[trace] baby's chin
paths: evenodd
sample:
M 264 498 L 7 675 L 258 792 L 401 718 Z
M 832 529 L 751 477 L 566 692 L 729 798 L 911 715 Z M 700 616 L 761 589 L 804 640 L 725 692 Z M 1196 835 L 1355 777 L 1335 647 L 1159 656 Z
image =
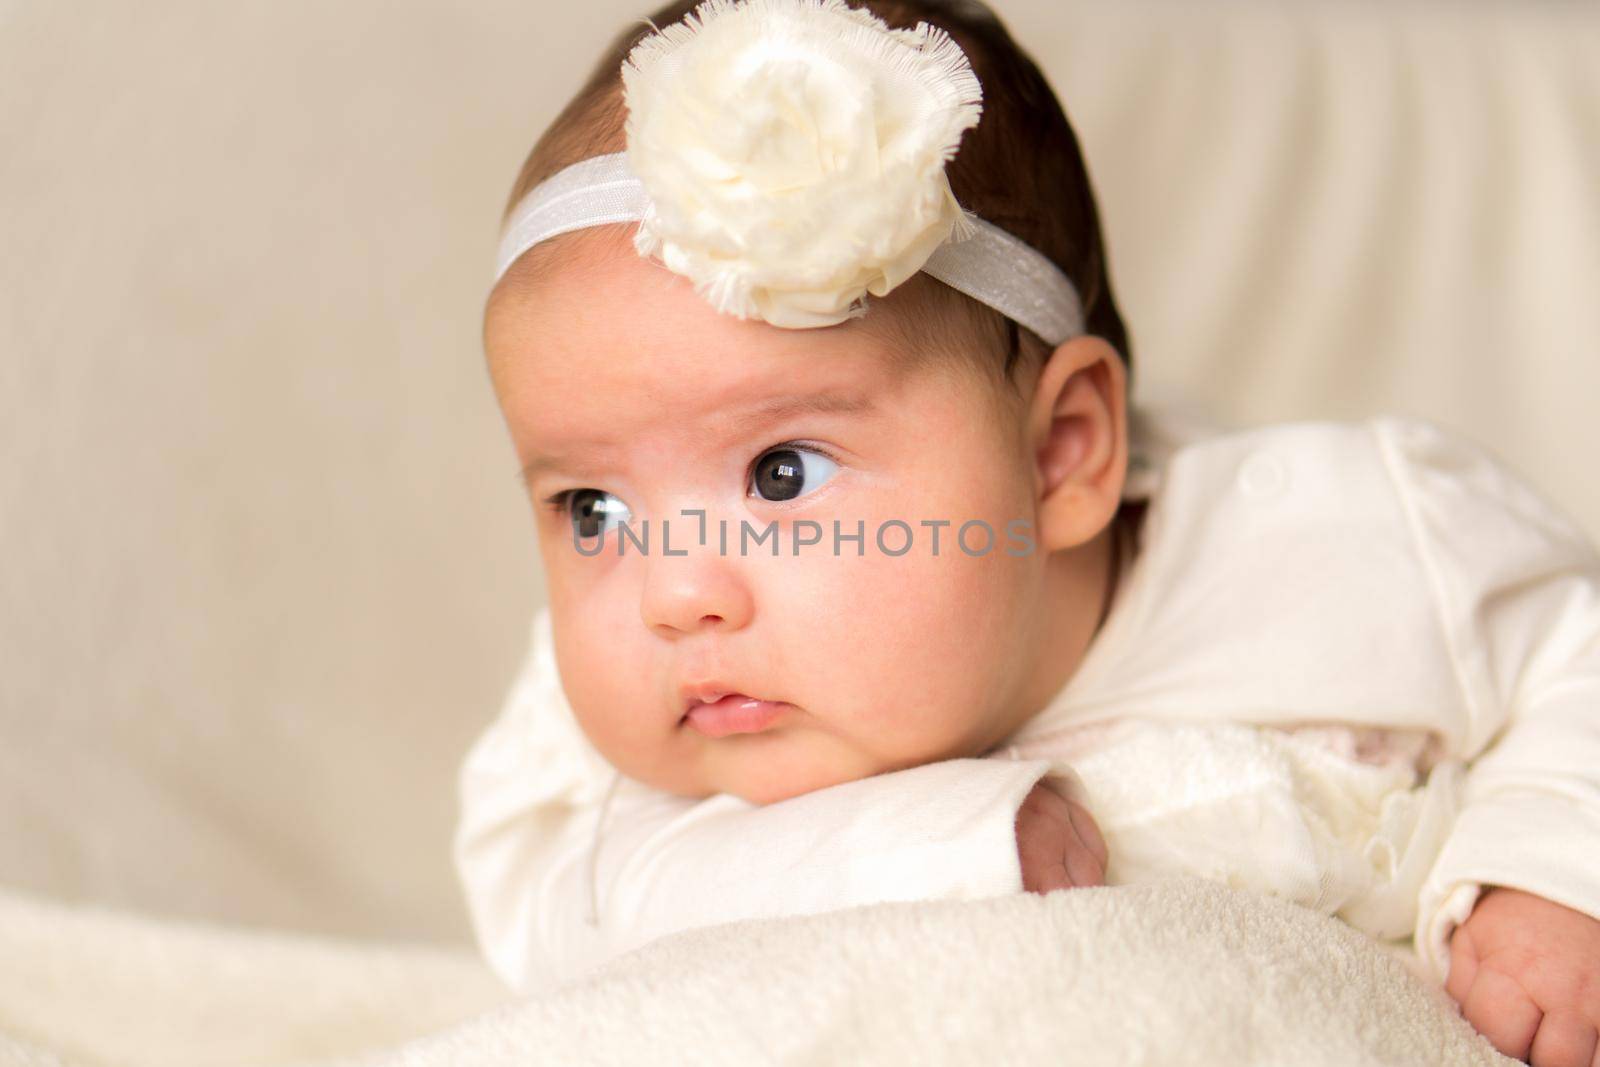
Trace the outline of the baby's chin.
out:
M 895 762 L 854 749 L 833 737 L 800 730 L 776 730 L 761 734 L 736 735 L 708 741 L 696 768 L 694 795 L 730 794 L 756 805 L 765 805 L 908 766 L 917 761 Z
M 820 789 L 871 776 L 865 773 L 851 774 L 836 772 L 787 777 L 770 776 L 758 776 L 757 780 L 749 782 L 735 782 L 720 791 L 738 796 L 754 805 L 765 805 L 800 796 Z

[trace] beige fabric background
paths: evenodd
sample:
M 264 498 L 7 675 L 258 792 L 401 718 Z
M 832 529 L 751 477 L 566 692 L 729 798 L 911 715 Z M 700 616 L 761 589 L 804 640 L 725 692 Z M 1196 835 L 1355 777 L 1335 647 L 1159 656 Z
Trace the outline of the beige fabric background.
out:
M 503 199 L 523 155 L 613 33 L 648 9 L 624 0 L 453 5 L 280 2 L 125 4 L 9 0 L 0 10 L 0 885 L 164 913 L 361 936 L 465 939 L 468 930 L 447 860 L 456 763 L 507 687 L 540 589 L 527 511 L 481 365 L 478 330 Z M 1600 428 L 1600 8 L 1587 3 L 998 0 L 997 9 L 1049 73 L 1087 148 L 1136 354 L 1135 393 L 1233 424 L 1390 410 L 1429 416 L 1479 436 L 1600 535 Z

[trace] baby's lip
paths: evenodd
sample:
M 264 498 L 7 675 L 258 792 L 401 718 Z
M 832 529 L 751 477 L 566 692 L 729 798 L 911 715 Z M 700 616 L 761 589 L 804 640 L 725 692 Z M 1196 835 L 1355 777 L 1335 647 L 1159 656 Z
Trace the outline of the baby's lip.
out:
M 715 738 L 737 733 L 753 733 L 766 730 L 791 709 L 791 705 L 781 702 L 764 700 L 737 693 L 729 693 L 715 701 L 694 703 L 684 715 L 681 723 L 707 736 Z
M 715 680 L 693 683 L 680 688 L 681 705 L 681 715 L 686 716 L 689 711 L 702 704 L 714 703 L 726 696 L 738 696 L 745 699 L 766 700 L 767 698 L 746 693 L 733 685 Z

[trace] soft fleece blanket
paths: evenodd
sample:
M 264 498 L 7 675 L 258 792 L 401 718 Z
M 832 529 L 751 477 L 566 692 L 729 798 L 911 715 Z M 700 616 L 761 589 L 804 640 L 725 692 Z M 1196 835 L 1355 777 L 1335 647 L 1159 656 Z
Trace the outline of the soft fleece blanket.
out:
M 510 1000 L 468 951 L 380 946 L 260 933 L 70 907 L 0 892 L 0 1063 L 43 1067 L 315 1064 L 324 1067 L 429 1067 L 516 1064 L 959 1064 L 1210 1065 L 1509 1064 L 1458 1015 L 1447 995 L 1345 923 L 1273 897 L 1188 877 L 1151 883 L 961 902 L 894 903 L 686 932 L 644 947 L 565 987 L 521 1002 Z

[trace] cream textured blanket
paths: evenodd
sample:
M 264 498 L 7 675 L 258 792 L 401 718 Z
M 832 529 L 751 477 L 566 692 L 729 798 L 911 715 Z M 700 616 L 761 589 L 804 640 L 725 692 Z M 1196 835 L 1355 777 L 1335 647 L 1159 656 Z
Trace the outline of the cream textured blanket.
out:
M 982 900 L 887 904 L 690 931 L 656 942 L 564 988 L 520 1003 L 508 1001 L 485 971 L 465 952 L 376 946 L 265 934 L 76 909 L 0 892 L 0 1063 L 36 1067 L 314 1064 L 368 1067 L 557 1064 L 951 1064 L 1214 1065 L 1509 1064 L 1454 1011 L 1448 998 L 1345 923 L 1283 900 L 1194 878 Z

